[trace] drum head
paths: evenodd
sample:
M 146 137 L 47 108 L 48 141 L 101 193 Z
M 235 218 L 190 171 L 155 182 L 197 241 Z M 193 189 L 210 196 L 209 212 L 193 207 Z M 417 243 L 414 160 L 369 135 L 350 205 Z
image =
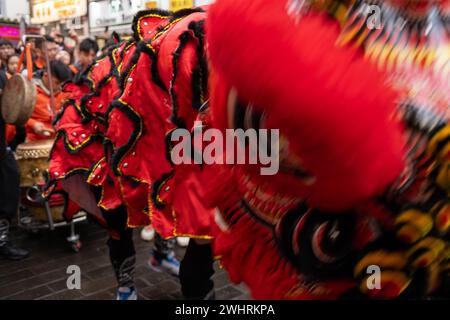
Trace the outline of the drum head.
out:
M 5 87 L 1 101 L 1 111 L 4 121 L 9 124 L 20 125 L 25 124 L 30 117 L 34 109 L 36 101 L 36 94 L 37 96 L 35 85 L 30 81 L 21 75 L 17 74 L 9 79 Z

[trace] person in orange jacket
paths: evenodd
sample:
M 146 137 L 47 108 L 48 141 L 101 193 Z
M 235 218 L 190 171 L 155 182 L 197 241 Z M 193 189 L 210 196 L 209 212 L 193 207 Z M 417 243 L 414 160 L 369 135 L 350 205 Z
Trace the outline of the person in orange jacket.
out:
M 6 143 L 14 152 L 17 146 L 25 141 L 25 128 L 21 125 L 5 124 Z M 13 54 L 7 57 L 6 64 L 6 69 L 4 73 L 6 81 L 8 81 L 13 75 L 18 74 L 20 57 L 16 54 Z
M 51 76 L 44 70 L 42 77 L 38 79 L 34 79 L 37 91 L 37 98 L 35 107 L 31 117 L 26 124 L 27 141 L 34 141 L 54 138 L 55 134 L 52 125 L 55 113 L 59 111 L 66 95 L 61 90 L 61 85 L 72 78 L 73 74 L 69 67 L 60 61 L 51 61 L 50 64 Z M 54 94 L 53 103 L 54 101 L 54 111 L 51 106 L 50 89 L 50 83 L 52 83 Z
M 5 139 L 8 145 L 13 141 L 16 134 L 16 127 L 14 125 L 10 125 L 8 124 L 4 127 L 6 127 L 5 135 Z

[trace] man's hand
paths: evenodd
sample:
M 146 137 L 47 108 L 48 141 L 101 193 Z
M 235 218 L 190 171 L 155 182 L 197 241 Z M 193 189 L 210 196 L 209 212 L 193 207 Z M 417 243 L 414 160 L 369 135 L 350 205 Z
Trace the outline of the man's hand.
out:
M 78 36 L 75 30 L 74 29 L 70 29 L 68 33 L 68 36 L 77 43 L 78 43 Z
M 48 137 L 50 137 L 52 134 L 53 130 L 48 128 L 46 128 L 44 124 L 40 122 L 36 122 L 33 126 L 33 130 L 36 134 L 41 135 Z

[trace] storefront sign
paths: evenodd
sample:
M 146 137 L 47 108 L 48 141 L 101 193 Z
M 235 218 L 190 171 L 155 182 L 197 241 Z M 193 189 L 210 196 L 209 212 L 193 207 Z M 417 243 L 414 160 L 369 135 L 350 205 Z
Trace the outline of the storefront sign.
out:
M 158 8 L 158 2 L 156 1 L 146 1 L 145 5 L 146 9 L 151 9 Z
M 31 0 L 32 10 L 32 15 L 31 22 L 34 24 L 39 24 L 62 20 L 75 18 L 80 17 L 87 15 L 87 0 Z
M 156 1 L 140 0 L 107 0 L 103 1 L 90 2 L 89 7 L 89 19 L 91 28 L 94 28 L 127 24 L 131 24 L 135 14 L 139 11 L 147 9 L 154 3 L 155 8 L 157 5 Z
M 15 26 L 10 25 L 6 25 L 0 24 L 0 38 L 12 39 L 17 40 L 20 38 L 20 29 L 19 25 L 13 25 Z
M 186 8 L 190 8 L 194 6 L 194 1 L 192 0 L 169 0 L 169 10 L 171 11 L 175 11 Z

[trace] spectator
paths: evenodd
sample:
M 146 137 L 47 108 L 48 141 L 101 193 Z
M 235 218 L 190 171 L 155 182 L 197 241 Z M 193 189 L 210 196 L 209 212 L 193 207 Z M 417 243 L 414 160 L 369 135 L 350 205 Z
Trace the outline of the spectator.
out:
M 0 96 L 2 95 L 3 91 L 3 89 L 6 85 L 7 80 L 8 80 L 6 73 L 6 71 L 1 68 L 0 69 Z
M 0 39 L 0 68 L 5 71 L 6 71 L 7 60 L 10 55 L 14 53 L 14 48 L 13 44 L 9 41 L 4 39 Z
M 80 43 L 78 51 L 79 51 L 79 60 L 75 65 L 75 66 L 79 72 L 82 72 L 88 68 L 93 62 L 99 50 L 99 47 L 96 41 L 92 39 L 88 38 L 86 38 Z
M 12 75 L 16 74 L 18 72 L 19 64 L 19 55 L 15 54 L 11 55 L 10 55 L 7 60 L 7 66 L 6 75 L 8 79 L 12 77 Z
M 121 42 L 121 39 L 118 33 L 114 31 L 111 36 L 111 37 L 107 39 L 104 46 L 101 51 L 102 55 L 103 55 L 107 54 L 109 50 Z
M 34 50 L 34 71 L 43 70 L 46 65 L 46 58 L 45 54 L 46 54 L 45 50 L 47 50 L 48 57 L 50 62 L 55 60 L 59 50 L 58 46 L 55 41 L 51 36 L 44 36 L 45 40 L 40 38 L 35 39 Z
M 69 67 L 60 61 L 51 61 L 50 66 L 51 76 L 44 70 L 43 74 L 41 79 L 35 79 L 35 82 L 37 90 L 37 98 L 35 108 L 31 117 L 26 124 L 27 141 L 31 141 L 54 138 L 54 132 L 52 125 L 54 115 L 49 107 L 51 103 L 50 92 L 50 83 L 51 81 L 54 92 L 55 111 L 58 112 L 60 108 L 65 95 L 61 91 L 61 85 L 65 82 L 71 79 L 73 75 Z
M 66 29 L 64 33 L 59 32 L 61 31 L 55 30 L 49 35 L 55 39 L 55 41 L 62 51 L 63 50 L 69 52 L 72 56 L 73 50 L 78 44 L 79 42 L 78 36 L 75 30 L 72 29 L 68 30 Z
M 14 151 L 18 145 L 24 142 L 26 134 L 24 126 L 6 124 L 6 141 L 9 147 Z M 19 55 L 13 54 L 8 57 L 7 64 L 7 69 L 5 73 L 8 80 L 15 74 L 18 72 L 19 64 Z
M 56 44 L 59 46 L 60 50 L 65 50 L 67 49 L 65 45 L 65 40 L 63 35 L 59 31 L 55 31 L 51 33 L 50 36 L 54 38 Z
M 57 60 L 62 62 L 68 66 L 71 64 L 71 58 L 70 54 L 66 51 L 64 50 L 62 50 L 57 54 L 56 59 Z
M 23 126 L 17 126 L 8 124 L 4 124 L 4 131 L 5 129 L 4 137 L 6 144 L 14 151 L 18 144 L 24 142 L 25 138 L 25 130 Z M 7 82 L 12 76 L 18 72 L 19 55 L 15 54 L 8 55 L 6 62 L 6 70 L 0 70 L 0 88 L 4 88 Z M 15 50 L 13 49 L 8 52 L 15 52 Z M 0 89 L 0 97 L 2 93 L 2 89 Z
M 101 50 L 101 54 L 104 55 L 106 55 L 108 53 L 109 49 L 116 45 L 116 42 L 112 39 L 108 39 L 105 43 L 105 44 Z
M 76 67 L 71 63 L 71 58 L 70 54 L 66 51 L 62 50 L 64 51 L 60 51 L 55 59 L 62 62 L 69 67 L 74 74 L 78 73 L 78 71 Z

